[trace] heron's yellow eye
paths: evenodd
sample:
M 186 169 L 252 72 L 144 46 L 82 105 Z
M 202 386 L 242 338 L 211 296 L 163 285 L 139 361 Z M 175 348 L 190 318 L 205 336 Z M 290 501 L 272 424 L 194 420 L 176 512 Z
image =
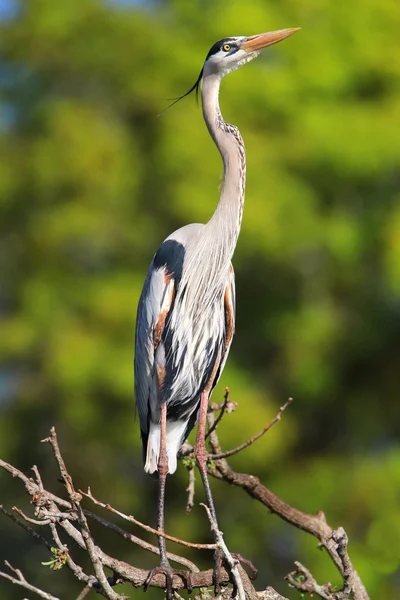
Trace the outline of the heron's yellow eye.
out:
M 231 45 L 229 44 L 224 44 L 223 46 L 223 50 L 226 52 L 230 51 L 231 47 Z

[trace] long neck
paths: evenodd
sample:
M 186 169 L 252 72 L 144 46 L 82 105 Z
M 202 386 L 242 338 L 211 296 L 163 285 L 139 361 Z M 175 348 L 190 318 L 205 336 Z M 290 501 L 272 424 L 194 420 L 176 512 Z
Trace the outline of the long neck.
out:
M 241 225 L 244 200 L 246 172 L 246 161 L 244 144 L 238 128 L 225 122 L 220 111 L 218 97 L 221 78 L 211 73 L 203 78 L 202 93 L 202 101 L 203 115 L 208 129 L 222 157 L 224 172 L 220 198 L 218 205 L 210 221 L 206 225 L 207 233 L 212 235 L 215 240 L 220 240 L 224 247 L 226 253 L 229 253 L 231 258 L 235 248 Z
M 184 266 L 178 294 L 179 298 L 178 304 L 185 307 L 185 320 L 190 312 L 194 319 L 201 320 L 215 305 L 215 301 L 220 302 L 226 288 L 230 266 L 240 229 L 243 209 L 245 181 L 245 152 L 243 142 L 238 129 L 223 120 L 218 103 L 218 95 L 220 79 L 210 74 L 203 78 L 202 97 L 203 114 L 209 131 L 221 154 L 224 167 L 224 176 L 219 203 L 212 217 L 188 243 L 185 250 Z

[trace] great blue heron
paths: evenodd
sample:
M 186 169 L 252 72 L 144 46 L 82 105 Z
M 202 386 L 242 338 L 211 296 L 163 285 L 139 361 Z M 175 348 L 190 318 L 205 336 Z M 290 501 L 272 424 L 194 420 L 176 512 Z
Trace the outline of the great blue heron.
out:
M 209 132 L 223 159 L 224 176 L 219 203 L 208 224 L 193 224 L 182 227 L 167 238 L 155 254 L 149 269 L 138 307 L 135 344 L 135 392 L 140 422 L 145 472 L 152 474 L 158 470 L 159 486 L 158 530 L 164 532 L 164 502 L 166 475 L 176 470 L 178 450 L 198 420 L 198 430 L 194 450 L 195 457 L 203 482 L 208 505 L 215 521 L 217 521 L 207 474 L 207 452 L 205 446 L 205 431 L 208 400 L 223 370 L 233 337 L 235 324 L 235 293 L 234 274 L 231 261 L 240 231 L 244 201 L 246 160 L 244 145 L 238 128 L 225 122 L 220 112 L 218 97 L 221 80 L 226 75 L 259 55 L 261 49 L 280 41 L 297 32 L 297 27 L 248 37 L 244 36 L 224 38 L 213 45 L 208 53 L 202 70 L 195 84 L 182 98 L 201 86 L 203 115 Z M 147 585 L 158 570 L 165 572 L 167 580 L 167 597 L 172 595 L 172 571 L 166 555 L 165 538 L 159 535 L 160 566 L 149 573 Z

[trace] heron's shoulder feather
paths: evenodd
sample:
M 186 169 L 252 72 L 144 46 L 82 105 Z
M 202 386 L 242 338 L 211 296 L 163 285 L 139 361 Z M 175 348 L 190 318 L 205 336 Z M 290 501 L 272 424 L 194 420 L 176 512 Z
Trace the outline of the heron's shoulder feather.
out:
M 167 238 L 160 247 L 154 256 L 149 268 L 138 306 L 136 325 L 134 370 L 135 374 L 134 384 L 136 401 L 142 433 L 146 435 L 148 430 L 149 408 L 149 403 L 154 383 L 154 375 L 157 362 L 160 362 L 163 351 L 160 342 L 167 317 L 173 303 L 177 287 L 181 278 L 185 254 L 184 238 L 188 239 L 189 231 L 183 232 L 184 227 Z
M 164 244 L 169 241 L 173 240 L 181 244 L 186 247 L 191 240 L 197 237 L 200 231 L 204 228 L 203 224 L 196 223 L 192 223 L 184 226 L 179 229 L 175 231 L 165 240 Z

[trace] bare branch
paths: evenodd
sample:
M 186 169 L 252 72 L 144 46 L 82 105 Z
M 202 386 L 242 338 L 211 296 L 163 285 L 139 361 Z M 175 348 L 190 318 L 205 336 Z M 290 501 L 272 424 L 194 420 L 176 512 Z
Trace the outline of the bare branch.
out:
M 75 525 L 76 521 L 82 530 L 82 522 L 78 510 L 81 500 L 81 494 L 74 489 L 72 478 L 68 478 L 67 470 L 61 456 L 55 453 L 58 464 L 61 465 L 62 471 L 67 477 L 63 479 L 70 497 L 70 501 L 58 497 L 44 489 L 38 469 L 34 469 L 35 480 L 27 477 L 20 471 L 2 460 L 0 466 L 23 482 L 34 506 L 37 522 L 41 527 L 45 520 L 55 543 L 52 545 L 23 521 L 5 509 L 2 512 L 40 541 L 54 554 L 53 545 L 57 547 L 62 559 L 76 578 L 86 584 L 80 595 L 80 599 L 84 597 L 91 587 L 110 600 L 115 594 L 112 589 L 112 595 L 102 587 L 96 577 L 86 574 L 79 565 L 75 563 L 67 546 L 62 543 L 56 527 L 61 527 L 68 536 L 75 541 L 80 548 L 89 552 L 82 532 Z M 106 581 L 110 588 L 123 581 L 129 582 L 135 587 L 142 587 L 148 576 L 148 570 L 140 569 L 106 554 L 100 547 L 94 545 L 94 551 L 97 555 L 103 568 L 109 568 L 114 575 Z M 191 582 L 194 589 L 205 589 L 213 585 L 213 570 L 200 572 L 194 563 L 187 561 L 188 568 L 192 569 Z M 104 526 L 129 539 L 136 538 L 117 526 L 86 510 L 82 512 L 86 518 L 92 518 Z M 151 586 L 165 589 L 166 585 L 165 575 L 161 573 L 152 578 Z M 225 569 L 221 567 L 219 579 L 220 586 L 227 585 L 230 581 L 231 576 Z M 175 576 L 173 582 L 174 589 L 178 591 L 185 588 L 186 584 L 179 576 Z M 195 544 L 192 546 L 202 548 L 215 549 L 216 545 Z M 250 582 L 248 600 L 256 600 L 253 596 L 255 592 Z M 186 559 L 170 554 L 171 560 L 178 560 L 183 563 Z M 223 593 L 223 598 L 228 597 L 229 591 L 227 588 Z M 246 586 L 247 576 L 245 572 L 242 578 Z M 266 595 L 262 600 L 269 600 L 274 596 Z M 29 517 L 19 510 L 21 518 Z M 121 516 L 129 518 L 118 511 L 113 511 Z M 157 533 L 157 531 L 146 527 L 150 532 Z M 57 439 L 52 435 L 47 441 Z M 59 453 L 58 442 L 55 446 Z M 153 546 L 149 545 L 151 550 L 155 550 Z M 61 512 L 60 507 L 67 511 Z M 177 539 L 170 536 L 173 540 Z
M 188 498 L 187 502 L 186 511 L 188 513 L 190 513 L 194 505 L 195 487 L 195 475 L 194 468 L 195 467 L 192 466 L 188 467 L 188 479 L 189 477 L 188 485 L 186 489 L 188 493 Z
M 210 455 L 210 459 L 215 460 L 226 458 L 234 455 L 240 452 L 251 445 L 261 437 L 268 431 L 269 431 L 276 422 L 280 421 L 283 413 L 290 404 L 292 403 L 293 399 L 289 398 L 285 404 L 281 407 L 278 413 L 261 431 L 245 442 L 239 446 L 233 449 L 228 451 Z M 212 426 L 209 430 L 210 434 L 215 430 L 214 422 Z
M 218 548 L 223 551 L 230 573 L 221 567 L 219 583 L 226 586 L 233 577 L 234 589 L 237 585 L 240 600 L 287 600 L 270 588 L 262 592 L 256 592 L 241 564 L 224 547 L 222 533 L 218 531 L 217 544 L 195 544 L 162 533 L 94 498 L 89 489 L 87 494 L 75 490 L 72 479 L 62 457 L 54 428 L 52 428 L 49 439 L 43 440 L 51 445 L 69 498 L 65 500 L 45 490 L 38 468 L 33 466 L 34 480 L 1 459 L 0 467 L 21 480 L 32 500 L 36 520 L 14 507 L 21 520 L 0 505 L 0 510 L 54 553 L 51 545 L 46 539 L 31 528 L 27 523 L 42 527 L 49 527 L 54 541 L 65 563 L 77 579 L 86 584 L 76 600 L 82 600 L 92 587 L 109 600 L 121 600 L 126 597 L 118 594 L 112 589 L 116 584 L 125 581 L 136 587 L 142 586 L 148 577 L 148 571 L 137 568 L 107 554 L 95 544 L 86 519 L 91 519 L 128 540 L 155 554 L 160 553 L 157 548 L 118 526 L 81 507 L 82 496 L 86 496 L 94 503 L 149 532 L 191 548 L 214 550 Z M 343 578 L 343 589 L 335 591 L 330 584 L 318 585 L 308 570 L 300 563 L 295 563 L 297 570 L 287 577 L 290 582 L 294 581 L 299 592 L 316 594 L 325 600 L 369 600 L 366 590 L 352 564 L 347 550 L 348 538 L 342 527 L 335 532 L 328 524 L 322 511 L 316 515 L 306 514 L 285 503 L 264 486 L 253 476 L 234 472 L 225 458 L 247 447 L 272 427 L 281 417 L 291 400 L 282 407 L 276 417 L 258 434 L 240 446 L 228 452 L 222 452 L 216 431 L 222 416 L 229 410 L 228 393 L 227 389 L 222 405 L 212 406 L 208 414 L 208 433 L 212 451 L 213 468 L 208 471 L 213 476 L 241 488 L 287 522 L 315 536 L 326 549 Z M 58 532 L 58 526 L 82 549 L 88 553 L 96 576 L 86 574 L 72 558 L 68 548 L 61 541 Z M 200 572 L 195 564 L 182 557 L 169 553 L 169 558 L 187 566 L 192 572 L 191 581 L 194 588 L 207 588 L 213 584 L 213 570 Z M 194 470 L 189 467 L 188 505 L 193 505 L 194 485 Z M 165 589 L 166 584 L 165 574 L 159 573 L 151 580 L 151 585 Z M 174 576 L 173 589 L 178 590 L 185 588 L 186 584 L 179 576 Z M 0 572 L 1 577 L 15 581 L 21 586 L 21 577 Z M 186 443 L 181 455 L 190 454 L 193 449 Z M 221 591 L 221 600 L 229 597 L 229 588 Z M 108 580 L 103 569 L 109 568 L 113 574 Z M 212 528 L 218 526 L 210 520 Z M 53 599 L 51 595 L 41 597 Z M 215 416 L 219 409 L 221 414 Z
M 257 592 L 257 594 L 258 600 L 288 600 L 282 596 L 275 590 L 269 586 L 262 592 Z
M 84 509 L 85 515 L 91 519 L 99 523 L 103 526 L 113 531 L 125 539 L 135 544 L 140 546 L 144 549 L 157 555 L 159 555 L 159 548 L 141 539 L 113 523 L 88 510 Z M 191 561 L 174 553 L 167 552 L 167 558 L 186 567 L 193 572 L 199 572 L 199 568 Z
M 50 551 L 52 545 L 42 536 L 36 532 L 30 527 L 18 519 L 14 514 L 10 512 L 1 505 L 0 506 L 0 511 L 30 534 L 33 538 L 47 546 Z
M 95 577 L 85 574 L 82 568 L 77 564 L 73 560 L 70 554 L 68 547 L 64 545 L 59 537 L 56 525 L 54 523 L 50 523 L 49 526 L 51 530 L 54 542 L 59 550 L 64 553 L 65 557 L 65 563 L 77 579 L 84 582 L 93 586 L 97 584 L 97 581 Z M 106 597 L 108 598 L 107 594 L 104 593 L 104 590 L 100 589 L 99 591 Z
M 56 432 L 53 426 L 50 431 L 50 437 L 41 441 L 50 443 L 52 447 L 60 472 L 68 493 L 72 505 L 77 513 L 83 539 L 97 579 L 103 591 L 110 600 L 121 600 L 126 597 L 118 594 L 111 587 L 105 575 L 100 557 L 93 539 L 85 516 L 80 503 L 82 496 L 75 491 L 71 477 L 67 469 L 59 448 Z
M 97 521 L 103 526 L 112 530 L 134 543 L 155 554 L 159 555 L 159 548 L 122 529 L 116 525 L 91 512 L 84 509 L 84 514 L 90 518 Z M 29 487 L 29 491 L 35 503 L 39 502 L 39 484 L 35 484 L 32 480 L 28 479 L 22 472 L 1 460 L 0 465 L 14 476 L 22 480 Z M 25 521 L 38 525 L 48 525 L 49 522 L 59 521 L 65 518 L 72 518 L 72 512 L 62 513 L 58 512 L 53 508 L 51 512 L 51 517 L 45 520 L 36 520 L 29 517 L 16 507 L 12 507 Z M 28 526 L 18 519 L 0 504 L 0 510 L 7 516 L 27 531 L 36 539 L 46 544 L 50 550 L 51 546 L 45 539 Z M 168 552 L 168 558 L 186 567 L 193 572 L 199 572 L 198 567 L 191 561 L 174 553 Z M 41 498 L 53 501 L 72 511 L 72 507 L 70 503 L 44 490 L 42 483 L 41 485 Z M 41 482 L 40 476 L 37 467 L 33 467 L 37 480 Z
M 340 527 L 332 533 L 332 540 L 337 543 L 336 550 L 342 562 L 343 568 L 343 587 L 341 591 L 344 599 L 345 598 L 350 595 L 353 591 L 358 589 L 358 583 L 359 577 L 352 564 L 347 549 L 348 541 L 348 537 L 343 527 Z
M 339 600 L 331 584 L 319 585 L 314 578 L 309 570 L 299 562 L 295 560 L 296 570 L 285 577 L 285 578 L 292 586 L 302 593 L 308 594 L 312 596 L 315 594 L 324 600 Z
M 11 565 L 8 561 L 4 561 L 6 566 L 14 573 L 15 573 L 16 577 L 0 571 L 0 577 L 7 579 L 13 583 L 19 585 L 32 592 L 36 594 L 45 600 L 58 600 L 60 599 L 28 583 L 20 570 L 13 567 Z
M 234 582 L 235 588 L 237 592 L 239 600 L 246 600 L 246 596 L 244 591 L 242 579 L 239 573 L 238 568 L 238 562 L 234 560 L 225 543 L 222 532 L 218 528 L 217 524 L 213 518 L 210 510 L 208 506 L 202 503 L 201 504 L 205 509 L 207 513 L 208 518 L 210 522 L 211 529 L 215 535 L 219 549 L 221 550 L 228 565 Z
M 213 427 L 210 427 L 206 433 L 205 438 L 206 439 L 210 436 L 213 431 L 215 430 L 222 419 L 224 415 L 228 405 L 229 401 L 229 395 L 230 391 L 228 387 L 225 388 L 224 400 L 220 409 L 220 412 L 218 416 L 215 420 L 212 426 Z M 214 409 L 213 412 L 215 412 L 216 408 L 212 407 Z
M 260 483 L 259 479 L 251 475 L 234 472 L 225 458 L 214 459 L 214 468 L 209 470 L 209 474 L 213 476 L 243 489 L 252 497 L 267 507 L 269 511 L 277 515 L 289 523 L 316 537 L 327 551 L 340 573 L 351 589 L 352 600 L 369 600 L 369 596 L 358 574 L 354 568 L 347 553 L 347 544 L 344 540 L 343 535 L 339 535 L 340 541 L 335 540 L 337 533 L 328 524 L 322 510 L 315 515 L 307 514 L 287 504 Z M 210 436 L 210 441 L 214 456 L 225 456 L 221 449 L 216 430 Z M 207 415 L 209 426 L 212 426 L 214 417 L 213 412 Z M 345 564 L 339 552 L 344 552 L 346 556 Z M 346 596 L 343 596 L 337 600 L 345 600 Z M 339 528 L 339 534 L 343 528 Z
M 0 459 L 0 467 L 2 468 L 11 474 L 13 478 L 17 477 L 24 482 L 27 493 L 31 496 L 34 503 L 38 500 L 42 491 L 40 487 L 33 479 L 29 478 L 23 473 L 18 469 L 6 462 Z M 46 492 L 46 497 L 50 500 L 54 501 L 59 505 L 70 509 L 71 505 L 68 501 L 58 497 L 50 492 Z
M 133 523 L 147 531 L 158 536 L 162 536 L 175 543 L 188 547 L 197 549 L 216 550 L 216 544 L 204 544 L 188 542 L 167 534 L 142 523 L 131 515 L 127 515 L 115 509 L 109 504 L 96 500 L 92 494 L 89 487 L 87 494 L 81 490 L 79 493 L 90 499 L 97 505 L 115 514 L 128 521 Z
M 38 486 L 40 491 L 44 491 L 44 489 L 41 477 L 37 466 L 35 465 L 32 466 L 32 471 L 34 472 Z
M 182 446 L 179 450 L 177 455 L 178 459 L 183 459 L 193 453 L 194 449 L 192 445 L 186 440 Z
M 12 510 L 14 511 L 26 521 L 32 524 L 39 526 L 47 526 L 51 521 L 51 519 L 41 519 L 39 520 L 31 518 L 24 514 L 24 512 L 20 509 L 13 505 Z
M 92 585 L 89 583 L 84 587 L 76 599 L 77 600 L 83 600 L 92 588 Z

